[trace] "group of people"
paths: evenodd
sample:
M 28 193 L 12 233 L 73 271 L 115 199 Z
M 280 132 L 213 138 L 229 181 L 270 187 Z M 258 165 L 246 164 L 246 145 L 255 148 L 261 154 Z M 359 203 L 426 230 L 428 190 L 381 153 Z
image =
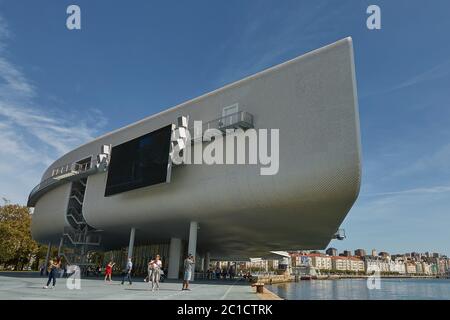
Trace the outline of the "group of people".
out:
M 144 281 L 150 283 L 152 291 L 160 289 L 160 281 L 162 273 L 162 260 L 159 254 L 148 262 L 147 269 L 148 274 Z M 191 254 L 189 254 L 184 261 L 183 268 L 184 269 L 182 290 L 189 290 L 189 282 L 192 278 L 195 270 L 195 257 Z M 52 282 L 51 288 L 54 288 L 56 284 L 56 276 L 61 267 L 61 258 L 57 258 L 54 260 L 50 260 L 48 266 L 48 280 L 44 288 L 47 290 Z M 126 265 L 122 272 L 122 279 L 121 284 L 123 285 L 127 281 L 132 286 L 132 277 L 133 263 L 131 258 L 128 258 Z M 112 272 L 116 262 L 110 261 L 105 268 L 105 274 L 104 281 L 107 283 L 112 281 Z
M 221 269 L 219 265 L 220 264 L 217 264 L 215 269 L 211 268 L 207 270 L 207 277 L 208 279 L 212 279 L 214 278 L 218 280 L 221 279 L 225 279 L 229 278 L 230 279 L 234 279 L 236 276 L 236 269 L 234 265 L 233 264 L 228 267 L 224 267 Z

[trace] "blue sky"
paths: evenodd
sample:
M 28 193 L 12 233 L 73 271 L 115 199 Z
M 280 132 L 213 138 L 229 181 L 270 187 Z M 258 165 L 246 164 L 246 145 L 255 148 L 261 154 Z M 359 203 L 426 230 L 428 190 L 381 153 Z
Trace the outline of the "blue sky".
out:
M 0 195 L 14 202 L 25 203 L 27 195 L 50 162 L 72 148 L 94 137 L 127 124 L 251 74 L 347 36 L 352 36 L 354 41 L 363 152 L 363 179 L 360 197 L 343 224 L 348 236 L 347 241 L 330 243 L 339 249 L 374 248 L 391 252 L 428 251 L 450 252 L 450 105 L 450 43 L 448 39 L 450 28 L 450 2 L 445 0 L 423 1 L 366 1 L 362 0 L 320 1 L 217 1 L 108 1 L 64 0 L 16 1 L 10 0 L 0 2 Z M 69 31 L 65 26 L 67 5 L 75 3 L 82 9 L 82 31 Z M 366 29 L 368 4 L 378 4 L 382 11 L 382 30 L 373 31 Z

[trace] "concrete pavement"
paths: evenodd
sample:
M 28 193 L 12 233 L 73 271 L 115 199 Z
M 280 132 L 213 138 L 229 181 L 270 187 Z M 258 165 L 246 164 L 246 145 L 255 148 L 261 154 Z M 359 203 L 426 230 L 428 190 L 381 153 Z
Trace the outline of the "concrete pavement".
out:
M 39 277 L 38 273 L 24 272 L 2 272 L 0 275 L 0 299 L 15 300 L 52 300 L 56 299 L 65 300 L 75 299 L 92 300 L 106 299 L 121 300 L 176 300 L 180 299 L 193 300 L 258 300 L 263 298 L 256 294 L 254 289 L 247 282 L 229 280 L 223 281 L 219 280 L 201 281 L 192 282 L 190 286 L 191 291 L 181 291 L 181 281 L 168 281 L 160 284 L 160 290 L 152 292 L 149 284 L 144 282 L 142 278 L 135 278 L 132 286 L 126 284 L 120 285 L 120 278 L 113 278 L 113 283 L 105 283 L 102 278 L 87 278 L 81 279 L 81 289 L 77 290 L 71 290 L 66 287 L 67 278 L 57 278 L 56 289 L 42 289 L 48 279 L 45 277 Z

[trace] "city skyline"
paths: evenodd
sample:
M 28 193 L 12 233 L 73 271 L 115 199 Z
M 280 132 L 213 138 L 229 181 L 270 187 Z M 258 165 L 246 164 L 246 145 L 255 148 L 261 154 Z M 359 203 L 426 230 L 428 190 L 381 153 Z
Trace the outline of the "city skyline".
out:
M 51 6 L 49 1 L 27 4 L 25 11 L 21 4 L 0 2 L 0 137 L 2 145 L 0 153 L 0 196 L 24 205 L 31 189 L 39 182 L 41 173 L 51 162 L 72 148 L 106 132 L 128 124 L 185 100 L 347 36 L 353 36 L 360 110 L 363 158 L 362 188 L 359 198 L 342 225 L 346 229 L 347 239 L 343 241 L 334 240 L 328 245 L 341 251 L 347 248 L 389 248 L 388 252 L 434 251 L 448 254 L 450 245 L 448 208 L 450 203 L 450 151 L 448 121 L 450 111 L 447 106 L 450 96 L 447 89 L 450 81 L 450 45 L 441 31 L 450 28 L 450 23 L 445 16 L 450 4 L 444 1 L 437 1 L 425 8 L 420 1 L 376 1 L 382 11 L 382 30 L 370 31 L 365 26 L 367 1 L 322 2 L 318 4 L 290 1 L 279 4 L 274 1 L 241 3 L 236 1 L 209 7 L 206 2 L 175 4 L 141 2 L 131 5 L 124 4 L 109 6 L 104 2 L 76 1 L 82 11 L 82 30 L 69 32 L 65 27 L 67 0 Z M 409 18 L 418 12 L 422 14 L 415 22 Z

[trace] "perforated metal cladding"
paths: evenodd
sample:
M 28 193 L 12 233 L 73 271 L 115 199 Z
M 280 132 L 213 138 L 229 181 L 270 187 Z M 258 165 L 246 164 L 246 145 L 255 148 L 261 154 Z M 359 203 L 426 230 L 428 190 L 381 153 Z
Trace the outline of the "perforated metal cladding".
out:
M 271 176 L 260 176 L 260 166 L 253 165 L 229 166 L 187 165 L 174 168 L 170 184 L 132 191 L 107 198 L 103 197 L 106 181 L 104 173 L 90 176 L 83 209 L 84 215 L 90 225 L 105 231 L 104 240 L 109 247 L 126 245 L 131 225 L 145 231 L 137 233 L 141 242 L 174 237 L 186 238 L 190 220 L 196 220 L 200 225 L 198 244 L 200 250 L 212 249 L 218 255 L 222 254 L 246 256 L 274 250 L 313 248 L 320 249 L 325 247 L 353 204 L 359 192 L 361 164 L 359 138 L 359 125 L 352 43 L 350 39 L 345 39 L 205 95 L 106 135 L 68 153 L 48 169 L 46 175 L 55 166 L 74 161 L 94 153 L 104 144 L 119 144 L 171 123 L 176 123 L 179 116 L 188 115 L 191 123 L 195 120 L 209 121 L 221 116 L 223 107 L 238 103 L 240 110 L 253 114 L 255 128 L 280 129 L 280 165 L 278 174 Z M 48 198 L 58 203 L 57 194 L 52 191 L 46 195 L 46 202 L 35 209 L 36 220 L 48 209 L 51 214 L 57 215 L 47 203 Z M 57 225 L 36 230 L 36 236 L 43 239 L 53 232 L 58 233 L 61 227 Z

